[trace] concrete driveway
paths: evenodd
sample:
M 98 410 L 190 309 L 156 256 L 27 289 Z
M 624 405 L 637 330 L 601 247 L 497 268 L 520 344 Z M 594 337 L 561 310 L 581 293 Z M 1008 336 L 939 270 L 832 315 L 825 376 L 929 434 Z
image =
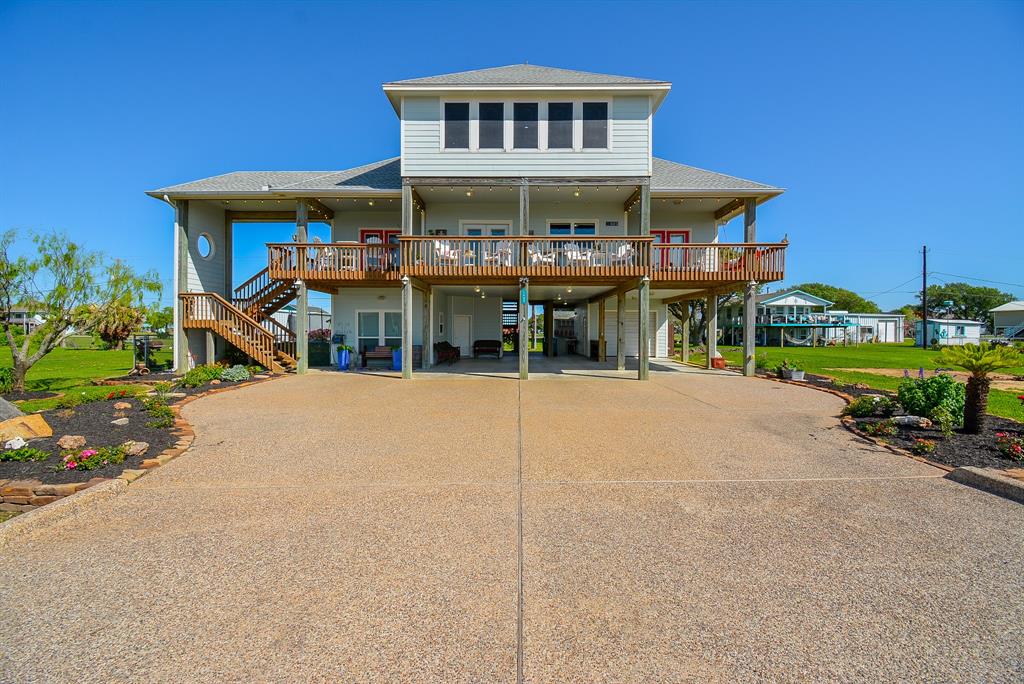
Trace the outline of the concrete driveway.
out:
M 0 681 L 479 681 L 483 682 L 820 680 L 1021 681 L 1024 671 L 1024 506 L 942 479 L 940 471 L 860 442 L 837 425 L 841 401 L 825 393 L 727 374 L 692 371 L 654 374 L 650 383 L 614 378 L 538 376 L 523 384 L 505 378 L 426 374 L 411 383 L 374 375 L 310 374 L 203 399 L 185 409 L 198 434 L 193 450 L 76 518 L 9 545 L 0 559 Z

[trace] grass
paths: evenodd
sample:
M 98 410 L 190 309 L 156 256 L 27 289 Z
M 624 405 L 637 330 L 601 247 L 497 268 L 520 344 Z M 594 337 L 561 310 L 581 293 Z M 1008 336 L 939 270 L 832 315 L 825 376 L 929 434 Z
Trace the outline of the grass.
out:
M 20 511 L 0 511 L 0 524 L 20 514 Z
M 909 344 L 865 344 L 851 347 L 756 347 L 756 355 L 767 358 L 768 367 L 774 367 L 786 359 L 811 373 L 831 377 L 848 384 L 861 383 L 875 389 L 895 391 L 902 378 L 883 376 L 856 370 L 868 368 L 885 368 L 906 369 L 916 376 L 919 367 L 931 371 L 939 367 L 937 363 L 938 351 L 924 350 Z M 992 390 L 990 395 L 989 410 L 991 414 L 1024 422 L 1024 405 L 1016 398 L 1018 393 L 1002 390 Z M 740 365 L 742 361 L 742 351 L 740 347 L 720 346 L 719 350 L 731 365 Z M 999 372 L 1024 376 L 1024 355 L 1020 365 Z M 703 354 L 692 354 L 691 361 L 701 364 L 704 360 Z
M 95 399 L 105 396 L 111 391 L 132 390 L 132 386 L 94 386 L 92 381 L 125 375 L 132 367 L 132 350 L 73 350 L 57 348 L 32 367 L 26 379 L 26 391 L 46 391 L 83 394 L 86 399 Z M 56 403 L 56 398 L 25 401 L 18 406 L 27 412 L 51 408 Z M 0 367 L 9 367 L 13 364 L 10 350 L 5 345 L 0 351 Z M 169 349 L 152 353 L 157 364 L 170 361 L 171 353 Z

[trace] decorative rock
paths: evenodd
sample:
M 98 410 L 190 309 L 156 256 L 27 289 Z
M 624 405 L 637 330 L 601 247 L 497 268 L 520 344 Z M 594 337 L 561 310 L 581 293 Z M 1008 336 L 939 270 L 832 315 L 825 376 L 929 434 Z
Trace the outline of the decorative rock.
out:
M 128 482 L 132 482 L 140 477 L 146 473 L 146 470 L 140 469 L 126 469 L 121 474 L 119 478 L 124 480 Z
M 86 444 L 86 440 L 84 436 L 74 435 L 63 435 L 57 442 L 58 447 L 63 450 L 75 450 L 84 448 Z
M 128 402 L 119 401 L 119 402 L 114 403 L 113 408 L 116 410 L 127 410 L 132 408 L 132 404 Z
M 262 380 L 270 378 L 268 377 L 270 376 L 263 374 L 257 374 L 252 376 L 254 380 L 255 379 Z
M 144 455 L 148 450 L 150 445 L 148 443 L 140 441 L 133 441 L 129 440 L 122 445 L 126 451 L 126 456 L 131 457 L 139 457 Z
M 218 385 L 222 384 L 222 381 L 218 379 L 213 379 L 215 380 L 211 380 L 210 383 L 212 385 Z
M 30 505 L 39 506 L 47 504 L 57 500 L 62 497 L 54 496 L 33 496 L 29 501 Z
M 167 396 L 173 398 L 183 398 L 187 396 L 187 394 L 183 392 L 172 392 L 167 395 Z
M 9 450 L 14 449 L 19 449 L 22 447 L 26 446 L 27 442 L 23 438 L 19 436 L 9 440 L 4 443 L 4 448 Z
M 125 426 L 129 424 L 129 418 L 119 418 L 112 421 L 111 422 L 112 425 Z
M 928 428 L 932 427 L 932 421 L 924 417 L 912 416 L 896 416 L 891 419 L 898 425 L 906 427 Z

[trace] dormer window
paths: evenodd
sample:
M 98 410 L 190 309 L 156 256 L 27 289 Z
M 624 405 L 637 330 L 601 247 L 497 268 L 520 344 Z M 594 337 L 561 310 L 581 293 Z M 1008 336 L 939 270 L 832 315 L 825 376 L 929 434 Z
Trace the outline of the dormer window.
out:
M 608 149 L 608 102 L 582 102 L 583 133 L 583 149 Z
M 539 145 L 538 133 L 539 103 L 515 103 L 513 106 L 514 120 L 513 148 L 518 149 L 537 149 Z
M 548 106 L 548 149 L 573 149 L 573 102 L 550 102 Z
M 445 149 L 469 149 L 469 103 L 455 103 L 449 102 L 444 104 L 444 122 L 445 126 L 444 137 L 444 143 Z
M 504 103 L 480 102 L 479 107 L 479 149 L 504 149 L 505 145 L 504 128 Z

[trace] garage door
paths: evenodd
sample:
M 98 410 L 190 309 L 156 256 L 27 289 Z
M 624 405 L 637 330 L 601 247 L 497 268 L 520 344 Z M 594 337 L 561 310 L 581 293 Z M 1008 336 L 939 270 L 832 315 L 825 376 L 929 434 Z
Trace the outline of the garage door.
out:
M 882 342 L 891 343 L 896 342 L 896 321 L 888 320 L 882 320 L 879 324 L 879 341 Z
M 639 312 L 635 310 L 631 311 L 627 310 L 624 314 L 624 351 L 626 357 L 639 357 L 638 343 L 639 333 L 638 328 Z M 610 357 L 616 355 L 616 317 L 613 310 L 606 318 L 605 334 L 607 353 Z M 657 333 L 657 313 L 652 311 L 650 315 L 649 334 L 649 353 L 651 357 L 655 357 L 657 353 L 656 337 Z

